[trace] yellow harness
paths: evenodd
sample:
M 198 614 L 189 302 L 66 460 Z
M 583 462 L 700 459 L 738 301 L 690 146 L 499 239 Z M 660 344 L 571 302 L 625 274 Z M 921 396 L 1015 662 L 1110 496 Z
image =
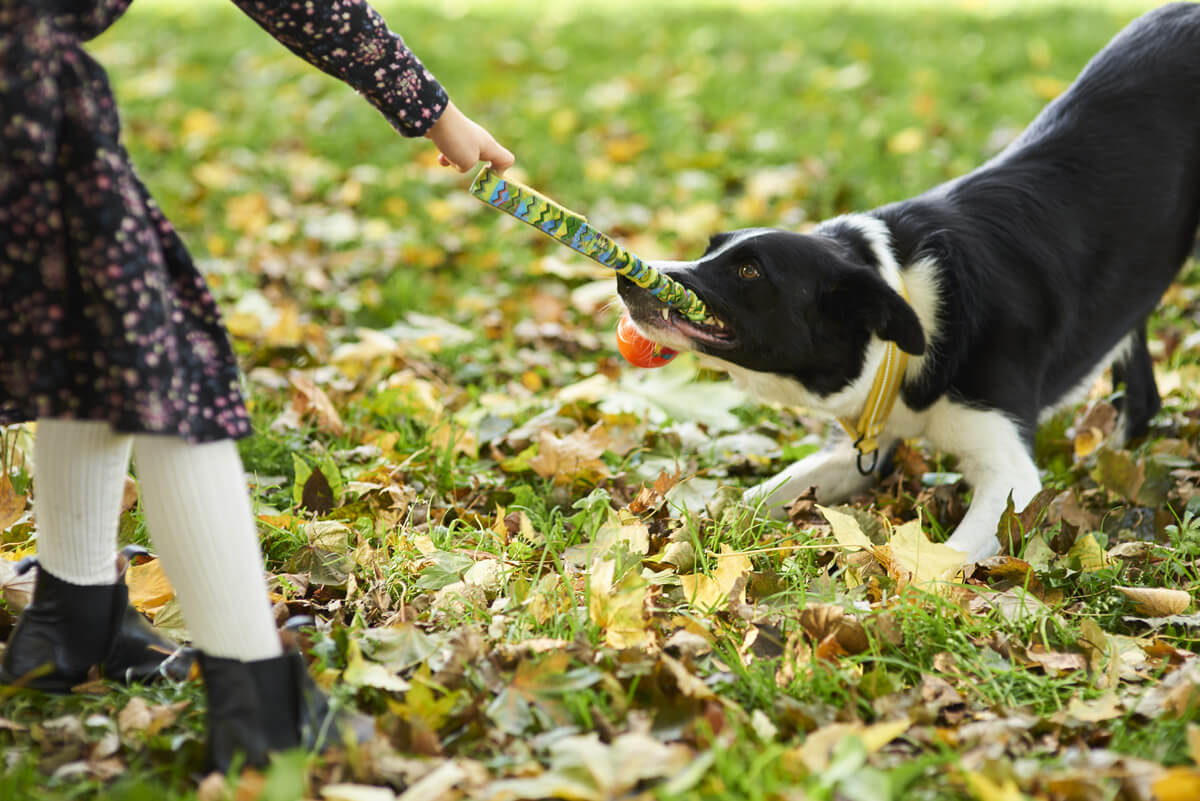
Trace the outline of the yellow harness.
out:
M 852 439 L 859 454 L 858 465 L 860 472 L 867 474 L 873 471 L 878 462 L 878 436 L 882 431 L 898 397 L 907 366 L 909 355 L 891 341 L 885 343 L 884 357 L 875 375 L 866 403 L 857 421 L 847 417 L 838 417 L 839 422 Z M 897 290 L 907 303 L 909 296 L 900 277 L 896 274 Z M 863 469 L 862 457 L 874 453 L 875 457 L 869 468 Z

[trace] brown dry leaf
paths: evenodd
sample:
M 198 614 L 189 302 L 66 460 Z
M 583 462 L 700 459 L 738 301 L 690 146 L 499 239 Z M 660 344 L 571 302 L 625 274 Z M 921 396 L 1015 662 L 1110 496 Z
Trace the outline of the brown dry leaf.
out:
M 130 565 L 126 571 L 126 582 L 129 588 L 129 601 L 137 609 L 153 619 L 155 615 L 166 603 L 174 598 L 175 593 L 164 571 L 160 560 L 154 559 L 140 565 Z
M 607 447 L 607 436 L 602 426 L 596 425 L 585 431 L 575 431 L 561 438 L 546 429 L 539 433 L 538 452 L 529 462 L 529 467 L 541 477 L 553 479 L 558 485 L 570 485 L 578 481 L 595 483 L 611 474 L 601 457 Z
M 851 655 L 863 652 L 869 647 L 869 640 L 862 624 L 858 619 L 839 606 L 831 604 L 811 604 L 799 612 L 799 621 L 806 633 L 818 646 L 818 656 L 829 647 L 821 648 L 828 642 L 836 642 L 842 653 Z
M 733 551 L 723 542 L 716 569 L 711 577 L 703 574 L 681 575 L 679 579 L 689 604 L 701 610 L 710 610 L 730 600 L 736 603 L 745 603 L 745 587 L 743 582 L 738 592 L 738 580 L 751 571 L 751 561 L 745 554 Z
M 10 478 L 7 474 L 0 474 L 0 531 L 7 529 L 15 523 L 23 516 L 26 505 L 26 496 L 17 493 L 12 486 Z
M 1187 591 L 1165 588 L 1123 587 L 1116 585 L 1115 589 L 1127 597 L 1134 603 L 1136 611 L 1149 617 L 1162 617 L 1184 613 L 1190 604 L 1191 596 Z
M 217 772 L 213 772 L 204 777 L 198 784 L 196 790 L 196 801 L 228 801 L 231 797 L 226 776 Z
M 147 735 L 154 735 L 173 724 L 181 710 L 187 707 L 190 702 L 186 701 L 168 705 L 163 704 L 151 705 L 142 697 L 136 695 L 122 709 L 118 715 L 118 729 L 122 736 L 126 737 L 135 732 L 141 732 Z
M 295 391 L 291 401 L 292 410 L 301 417 L 312 416 L 319 430 L 340 436 L 344 428 L 337 411 L 324 391 L 316 383 L 312 375 L 296 370 L 288 372 L 288 380 Z
M 1102 401 L 1092 404 L 1080 422 L 1076 424 L 1077 433 L 1074 442 L 1075 460 L 1082 460 L 1095 451 L 1103 442 L 1105 438 L 1113 432 L 1117 419 L 1117 409 L 1110 403 Z
M 1025 658 L 1031 663 L 1042 667 L 1046 674 L 1052 676 L 1060 676 L 1077 671 L 1086 670 L 1088 665 L 1087 660 L 1083 654 L 1047 651 L 1040 645 L 1025 651 Z

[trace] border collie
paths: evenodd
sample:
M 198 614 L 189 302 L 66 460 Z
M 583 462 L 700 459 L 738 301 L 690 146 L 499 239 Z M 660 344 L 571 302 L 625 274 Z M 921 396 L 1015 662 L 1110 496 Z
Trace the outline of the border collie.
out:
M 652 263 L 699 295 L 713 315 L 702 324 L 688 321 L 624 278 L 619 293 L 641 333 L 669 348 L 695 351 L 755 396 L 852 420 L 861 415 L 883 362 L 901 351 L 908 355 L 894 408 L 876 439 L 885 454 L 901 439 L 920 438 L 954 456 L 974 495 L 968 512 L 947 543 L 974 561 L 998 553 L 997 525 L 1010 496 L 1019 511 L 1041 488 L 1031 446 L 1039 420 L 1082 399 L 1103 370 L 1111 365 L 1114 385 L 1122 385 L 1120 440 L 1143 435 L 1161 404 L 1146 340 L 1146 320 L 1187 259 L 1200 225 L 1200 3 L 1173 3 L 1137 18 L 1094 57 L 1066 92 L 1049 104 L 1011 145 L 980 168 L 908 200 L 826 221 L 806 236 L 770 228 L 719 233 L 696 261 Z M 823 449 L 745 493 L 745 502 L 777 508 L 811 486 L 826 503 L 845 499 L 874 481 L 870 461 L 849 437 L 834 435 Z

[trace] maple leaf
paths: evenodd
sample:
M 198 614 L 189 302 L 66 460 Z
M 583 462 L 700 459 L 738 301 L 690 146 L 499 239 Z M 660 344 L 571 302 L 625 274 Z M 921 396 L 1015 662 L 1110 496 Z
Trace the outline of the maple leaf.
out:
M 738 588 L 738 582 L 751 571 L 752 567 L 749 557 L 733 550 L 723 542 L 716 569 L 711 577 L 704 574 L 680 575 L 679 579 L 684 589 L 684 593 L 690 605 L 701 610 L 710 610 L 726 602 L 736 590 L 733 600 L 739 603 L 745 603 L 745 586 L 743 582 Z
M 589 580 L 589 613 L 591 621 L 604 630 L 606 643 L 613 648 L 622 649 L 641 646 L 649 641 L 651 636 L 646 627 L 645 610 L 645 601 L 649 584 L 635 569 L 627 569 L 620 579 L 616 579 L 617 561 L 612 559 L 594 561 Z
M 539 432 L 537 454 L 529 460 L 528 467 L 543 478 L 552 478 L 555 484 L 568 485 L 578 482 L 595 483 L 611 474 L 601 457 L 607 447 L 607 437 L 602 426 L 596 425 L 585 431 L 575 431 L 561 438 L 546 430 Z

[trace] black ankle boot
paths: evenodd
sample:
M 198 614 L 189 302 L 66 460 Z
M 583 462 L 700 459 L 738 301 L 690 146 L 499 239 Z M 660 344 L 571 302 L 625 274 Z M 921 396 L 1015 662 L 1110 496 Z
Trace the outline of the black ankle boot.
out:
M 246 765 L 258 767 L 265 765 L 270 753 L 300 747 L 315 751 L 340 738 L 328 701 L 309 676 L 304 660 L 298 652 L 290 651 L 278 657 L 248 662 L 211 656 L 201 651 L 199 661 L 208 700 L 208 752 L 209 768 L 223 773 L 228 771 L 237 754 L 242 754 Z
M 121 552 L 117 583 L 109 585 L 84 586 L 68 583 L 39 568 L 31 602 L 21 614 L 6 647 L 0 671 L 0 683 L 61 694 L 88 680 L 91 669 L 96 666 L 101 677 L 126 683 L 148 681 L 163 676 L 178 680 L 187 678 L 195 660 L 194 651 L 180 647 L 156 634 L 145 617 L 130 605 L 124 572 L 131 559 L 146 551 L 132 545 Z M 23 573 L 37 563 L 32 558 L 17 568 Z

